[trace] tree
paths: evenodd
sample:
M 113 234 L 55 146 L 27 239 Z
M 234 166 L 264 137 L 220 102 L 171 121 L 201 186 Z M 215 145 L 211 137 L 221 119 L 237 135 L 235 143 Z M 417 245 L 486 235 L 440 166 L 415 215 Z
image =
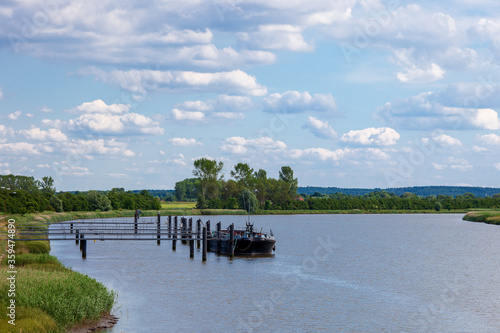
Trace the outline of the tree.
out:
M 286 199 L 291 200 L 295 199 L 297 193 L 298 185 L 298 179 L 294 177 L 293 170 L 288 166 L 283 166 L 280 171 L 279 174 L 279 180 L 287 185 L 288 189 L 284 188 L 283 189 L 286 193 L 288 197 L 289 198 Z
M 241 194 L 239 198 L 239 202 L 240 208 L 244 209 L 248 212 L 252 212 L 251 213 L 255 212 L 258 208 L 258 202 L 256 197 L 254 193 L 247 189 L 245 189 Z
M 92 210 L 96 210 L 107 211 L 112 209 L 112 207 L 110 201 L 106 195 L 102 195 L 102 194 L 96 191 L 89 191 L 87 195 L 87 198 L 89 202 L 90 206 Z
M 234 171 L 230 172 L 231 176 L 235 178 L 235 179 L 240 185 L 241 186 L 246 189 L 250 189 L 254 187 L 255 179 L 253 175 L 254 171 L 247 163 L 239 163 L 234 166 Z
M 215 160 L 204 158 L 202 158 L 194 161 L 194 166 L 193 175 L 199 178 L 200 186 L 200 193 L 203 198 L 213 199 L 217 198 L 219 193 L 220 181 L 222 181 L 222 177 L 220 174 L 224 166 L 222 162 L 217 163 Z
M 40 183 L 41 189 L 42 187 L 42 192 L 45 193 L 55 194 L 55 188 L 53 188 L 54 179 L 53 181 L 52 177 L 42 177 L 42 181 Z
M 268 198 L 268 182 L 267 173 L 264 169 L 260 169 L 254 174 L 255 181 L 256 197 L 260 204 L 263 204 Z
M 50 206 L 52 206 L 56 212 L 62 212 L 63 210 L 63 205 L 62 200 L 57 197 L 56 195 L 52 195 L 49 202 L 50 204 Z

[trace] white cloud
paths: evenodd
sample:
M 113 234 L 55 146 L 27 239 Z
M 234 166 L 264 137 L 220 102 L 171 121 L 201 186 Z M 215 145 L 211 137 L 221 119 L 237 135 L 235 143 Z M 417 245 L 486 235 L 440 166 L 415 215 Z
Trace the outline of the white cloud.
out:
M 172 115 L 175 120 L 181 121 L 185 120 L 190 121 L 201 121 L 205 120 L 205 115 L 203 112 L 195 111 L 185 111 L 174 108 L 172 111 Z
M 41 153 L 37 147 L 33 144 L 28 143 L 24 142 L 19 142 L 15 143 L 8 143 L 0 144 L 0 154 L 5 154 L 26 155 L 40 155 Z
M 496 169 L 500 171 L 500 161 L 499 163 L 495 163 L 494 166 Z
M 242 33 L 238 34 L 239 39 L 251 46 L 249 47 L 260 49 L 280 50 L 299 51 L 313 51 L 314 47 L 305 41 L 302 35 L 302 30 L 300 27 L 289 25 L 260 25 L 255 31 Z
M 39 168 L 50 168 L 50 165 L 48 164 L 37 164 L 36 167 Z
M 475 84 L 455 84 L 447 86 L 444 90 L 437 92 L 427 92 L 407 98 L 399 99 L 388 103 L 377 109 L 376 116 L 381 120 L 393 127 L 411 129 L 432 129 L 436 128 L 449 129 L 500 129 L 500 119 L 497 112 L 492 108 L 500 106 L 500 99 L 498 95 L 500 88 L 488 81 Z
M 16 111 L 8 115 L 7 118 L 11 120 L 16 120 L 21 116 L 22 112 L 18 110 L 19 111 Z
M 108 105 L 104 102 L 99 99 L 92 102 L 86 102 L 74 108 L 68 110 L 69 112 L 76 113 L 96 113 L 115 114 L 119 114 L 127 112 L 130 110 L 130 105 L 126 104 L 114 104 Z
M 361 130 L 352 130 L 342 136 L 340 140 L 343 142 L 350 144 L 366 146 L 387 146 L 396 144 L 400 137 L 400 134 L 391 128 L 386 127 L 378 128 L 372 128 L 374 127 Z
M 46 106 L 44 106 L 38 110 L 42 111 L 40 112 L 48 113 L 52 113 L 53 111 L 54 110 Z
M 332 139 L 337 137 L 337 134 L 330 126 L 327 121 L 322 121 L 314 117 L 310 116 L 309 116 L 307 121 L 303 128 L 309 129 L 314 135 L 320 138 L 328 139 Z
M 163 135 L 164 129 L 160 127 L 158 122 L 154 121 L 150 118 L 140 114 L 134 113 L 128 113 L 121 115 L 94 113 L 90 113 L 88 114 L 84 114 L 75 119 L 69 120 L 69 129 L 76 132 L 83 131 L 97 132 L 99 133 L 111 135 L 126 134 L 140 134 Z
M 333 151 L 325 148 L 308 148 L 306 149 L 289 149 L 288 155 L 293 159 L 305 159 L 305 158 L 318 160 L 325 161 L 337 161 L 344 158 L 346 152 L 342 149 L 337 149 Z
M 441 67 L 436 64 L 432 63 L 430 67 L 431 68 L 423 69 L 412 66 L 410 68 L 406 68 L 406 73 L 397 73 L 398 80 L 405 83 L 420 84 L 428 83 L 436 81 L 444 77 L 445 71 Z
M 441 171 L 448 170 L 455 170 L 464 172 L 465 171 L 469 171 L 474 168 L 472 167 L 474 166 L 470 165 L 468 161 L 464 159 L 452 157 L 447 157 L 449 158 L 444 159 L 443 163 L 432 163 L 433 167 L 437 170 Z
M 148 70 L 132 70 L 126 71 L 114 70 L 109 73 L 96 68 L 87 68 L 78 73 L 85 75 L 93 75 L 98 79 L 106 83 L 119 86 L 123 89 L 138 94 L 145 94 L 149 91 L 153 91 L 164 90 L 168 92 L 185 93 L 211 92 L 218 93 L 236 93 L 245 95 L 262 96 L 267 93 L 266 87 L 258 84 L 256 78 L 240 70 L 236 70 L 225 72 L 205 73 L 189 71 L 170 71 Z
M 66 122 L 64 122 L 58 119 L 44 119 L 41 121 L 42 125 L 43 125 L 47 127 L 53 127 L 51 128 L 61 129 L 65 124 L 66 126 Z
M 337 107 L 335 98 L 330 94 L 314 94 L 312 97 L 309 92 L 288 91 L 282 94 L 274 93 L 263 99 L 263 103 L 264 111 L 268 112 L 291 113 L 297 113 L 311 111 L 334 114 L 337 112 Z
M 3 91 L 1 87 L 0 88 L 0 100 L 4 99 L 3 98 Z
M 183 138 L 173 138 L 168 140 L 171 144 L 177 146 L 181 146 L 185 147 L 190 146 L 202 145 L 202 143 L 198 142 L 193 138 L 189 139 Z
M 462 144 L 462 142 L 458 139 L 445 134 L 441 134 L 432 138 L 434 141 L 442 146 L 447 147 L 461 146 Z
M 269 137 L 264 137 L 253 139 L 246 139 L 242 137 L 231 137 L 226 139 L 224 144 L 221 147 L 222 150 L 234 154 L 244 154 L 248 151 L 249 147 L 258 151 L 269 152 L 286 149 L 287 147 L 285 143 L 281 141 L 276 141 Z
M 0 124 L 0 143 L 5 143 L 7 140 L 7 138 L 13 136 L 15 132 L 14 131 L 12 128 L 7 127 L 4 125 Z
M 500 145 L 500 136 L 495 134 L 485 134 L 487 135 L 482 135 L 479 137 L 479 141 L 487 145 L 493 145 L 495 146 Z
M 103 155 L 111 155 L 116 156 L 131 157 L 136 156 L 134 152 L 128 149 L 128 145 L 124 142 L 119 142 L 114 139 L 110 140 L 98 139 L 100 140 L 75 140 L 58 144 L 58 148 L 64 153 L 73 155 L 80 156 L 87 158 L 92 159 L 91 154 Z
M 68 140 L 67 136 L 58 129 L 49 129 L 48 131 L 44 131 L 37 127 L 34 127 L 28 130 L 20 130 L 19 133 L 23 135 L 27 138 L 32 140 L 41 141 L 66 141 Z
M 203 101 L 199 100 L 195 101 L 185 101 L 176 105 L 172 110 L 172 115 L 175 120 L 202 121 L 216 120 L 220 119 L 233 120 L 245 119 L 245 115 L 240 111 L 249 111 L 253 106 L 253 101 L 247 96 L 239 96 L 219 95 L 216 99 Z
M 88 168 L 84 167 L 68 165 L 67 166 L 67 162 L 57 163 L 58 162 L 54 163 L 54 169 L 55 169 L 62 175 L 76 177 L 81 177 L 85 176 L 94 175 Z

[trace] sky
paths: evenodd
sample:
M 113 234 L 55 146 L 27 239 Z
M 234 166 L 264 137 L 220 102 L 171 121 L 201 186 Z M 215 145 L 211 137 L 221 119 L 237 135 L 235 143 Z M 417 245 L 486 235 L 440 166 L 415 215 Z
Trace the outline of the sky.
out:
M 433 185 L 460 185 L 500 187 L 500 4 L 492 0 L 417 1 L 345 0 L 210 1 L 70 0 L 3 0 L 0 5 L 0 174 L 18 174 L 40 178 L 51 175 L 58 191 L 123 188 L 127 189 L 173 189 L 177 181 L 192 177 L 193 161 L 203 157 L 223 161 L 226 180 L 235 164 L 242 162 L 267 171 L 269 177 L 277 178 L 281 166 L 291 166 L 301 186 L 321 186 L 379 188 Z

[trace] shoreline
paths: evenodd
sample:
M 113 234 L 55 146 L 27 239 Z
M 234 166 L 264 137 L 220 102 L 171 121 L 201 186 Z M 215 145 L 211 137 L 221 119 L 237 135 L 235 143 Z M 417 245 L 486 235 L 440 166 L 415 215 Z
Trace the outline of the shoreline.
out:
M 76 325 L 66 331 L 66 333 L 84 333 L 99 332 L 105 329 L 112 328 L 119 320 L 119 318 L 111 314 L 105 314 L 100 317 L 99 322 L 86 324 Z

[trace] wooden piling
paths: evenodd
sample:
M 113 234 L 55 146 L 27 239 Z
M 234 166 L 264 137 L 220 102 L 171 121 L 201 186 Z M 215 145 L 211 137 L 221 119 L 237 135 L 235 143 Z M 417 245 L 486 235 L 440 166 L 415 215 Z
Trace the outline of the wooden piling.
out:
M 70 234 L 74 233 L 73 232 L 73 223 L 71 223 L 70 226 Z
M 158 212 L 157 219 L 157 245 L 160 245 L 161 231 L 161 217 L 160 212 Z
M 79 229 L 75 230 L 75 244 L 78 245 L 79 245 L 79 230 L 77 230 Z
M 82 255 L 82 259 L 86 259 L 87 245 L 87 241 L 84 237 L 84 234 L 82 234 L 80 235 L 81 241 L 81 247 Z
M 176 246 L 177 232 L 177 226 L 178 218 L 176 215 L 174 218 L 174 228 L 173 233 L 172 246 L 172 250 L 175 251 L 176 251 Z
M 138 233 L 138 212 L 139 211 L 135 210 L 134 221 L 134 233 Z
M 189 239 L 190 251 L 190 258 L 194 258 L 194 241 L 192 231 L 192 218 L 190 218 L 189 221 L 189 225 L 188 229 L 189 235 L 188 234 Z
M 182 219 L 181 217 L 181 231 L 182 229 L 181 238 L 181 244 L 187 244 L 187 227 L 188 229 L 187 223 L 187 219 L 183 217 Z
M 203 228 L 202 235 L 203 239 L 202 244 L 202 260 L 204 263 L 207 259 L 207 228 L 205 225 Z
M 172 217 L 170 214 L 168 217 L 168 238 L 171 238 L 172 234 L 171 231 L 172 221 Z
M 207 238 L 209 234 L 210 236 L 211 234 L 210 221 L 209 219 L 206 223 L 207 233 Z M 207 248 L 207 252 L 210 252 L 210 248 Z
M 197 222 L 196 232 L 197 244 L 197 249 L 200 249 L 201 247 L 201 240 L 200 242 L 201 234 L 201 219 L 198 219 Z
M 217 224 L 217 232 L 216 236 L 217 240 L 217 254 L 220 254 L 221 252 L 221 223 L 220 220 Z
M 230 235 L 229 252 L 230 258 L 233 258 L 234 256 L 234 224 L 233 222 L 230 226 Z

